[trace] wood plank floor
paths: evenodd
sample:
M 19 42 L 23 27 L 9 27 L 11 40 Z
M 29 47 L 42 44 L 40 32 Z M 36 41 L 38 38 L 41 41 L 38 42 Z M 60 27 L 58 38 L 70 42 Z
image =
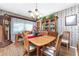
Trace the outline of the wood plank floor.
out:
M 76 56 L 76 52 L 75 48 L 69 48 L 69 49 L 68 51 L 66 47 L 61 47 L 60 52 L 60 56 Z
M 23 54 L 23 50 L 24 52 L 23 47 L 22 45 L 21 45 L 17 47 L 16 47 L 14 43 L 11 44 L 4 48 L 0 48 L 0 56 L 22 56 Z
M 0 56 L 23 56 L 24 48 L 23 50 L 23 45 L 21 44 L 17 47 L 16 48 L 14 43 L 11 44 L 3 48 L 0 48 Z M 67 53 L 67 49 L 64 47 L 63 46 L 60 50 L 60 56 L 75 56 L 76 55 L 75 50 L 76 49 L 70 48 L 68 52 Z M 34 54 L 34 56 L 35 56 L 35 55 Z

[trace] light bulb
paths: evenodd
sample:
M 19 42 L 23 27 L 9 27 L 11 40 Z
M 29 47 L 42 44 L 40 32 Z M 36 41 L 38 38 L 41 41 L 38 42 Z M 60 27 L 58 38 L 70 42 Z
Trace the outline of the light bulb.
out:
M 35 11 L 35 15 L 38 16 L 39 15 L 38 11 Z
M 31 17 L 35 18 L 34 17 L 34 14 L 32 13 L 31 12 Z

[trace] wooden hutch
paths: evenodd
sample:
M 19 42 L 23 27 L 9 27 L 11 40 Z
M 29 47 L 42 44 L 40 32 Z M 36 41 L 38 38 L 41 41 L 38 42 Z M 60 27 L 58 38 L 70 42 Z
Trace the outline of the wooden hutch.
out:
M 38 31 L 49 31 L 47 32 L 52 34 L 53 33 L 57 33 L 57 21 L 58 17 L 56 16 L 55 15 L 53 19 L 47 18 L 48 19 L 39 20 L 37 21 L 37 25 Z
M 10 29 L 11 25 L 10 22 L 11 24 L 11 20 L 10 16 L 6 15 L 2 15 L 4 16 L 0 16 L 0 47 L 4 47 L 10 44 L 11 42 L 12 44 L 11 37 L 11 27 Z

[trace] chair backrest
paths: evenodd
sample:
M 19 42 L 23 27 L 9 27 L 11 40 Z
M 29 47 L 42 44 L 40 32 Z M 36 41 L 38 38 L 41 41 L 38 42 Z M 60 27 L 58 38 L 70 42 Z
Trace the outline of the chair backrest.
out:
M 48 31 L 41 31 L 40 34 L 43 35 L 48 35 Z
M 24 32 L 23 33 L 24 44 L 24 50 L 25 48 L 28 52 L 29 50 L 29 44 L 28 37 L 28 33 Z
M 62 38 L 63 35 L 58 35 L 55 47 L 56 48 L 56 52 L 55 52 L 57 56 L 58 54 L 60 49 Z
M 21 33 L 24 35 L 22 36 L 26 36 L 30 33 L 25 31 Z
M 48 35 L 52 36 L 57 37 L 58 33 L 56 32 L 48 31 Z
M 63 39 L 68 40 L 70 40 L 70 32 L 68 31 L 64 31 L 63 34 Z

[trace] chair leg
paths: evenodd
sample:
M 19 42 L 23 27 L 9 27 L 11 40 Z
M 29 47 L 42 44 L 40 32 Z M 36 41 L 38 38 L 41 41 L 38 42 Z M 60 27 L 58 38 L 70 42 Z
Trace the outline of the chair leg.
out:
M 41 50 L 41 56 L 43 56 L 43 52 Z
M 68 45 L 69 49 L 70 47 L 70 42 Z
M 29 56 L 29 52 L 26 51 L 28 50 L 25 50 L 23 56 L 27 54 L 27 56 Z
M 59 56 L 59 53 L 57 53 L 56 56 Z
M 42 53 L 41 51 L 41 55 L 42 57 Z
M 59 51 L 55 53 L 57 57 L 58 55 L 59 57 L 60 52 L 60 48 L 59 47 Z
M 27 50 L 26 52 L 25 50 L 23 56 L 28 53 L 27 52 Z
M 69 50 L 69 45 L 67 43 L 67 53 Z

